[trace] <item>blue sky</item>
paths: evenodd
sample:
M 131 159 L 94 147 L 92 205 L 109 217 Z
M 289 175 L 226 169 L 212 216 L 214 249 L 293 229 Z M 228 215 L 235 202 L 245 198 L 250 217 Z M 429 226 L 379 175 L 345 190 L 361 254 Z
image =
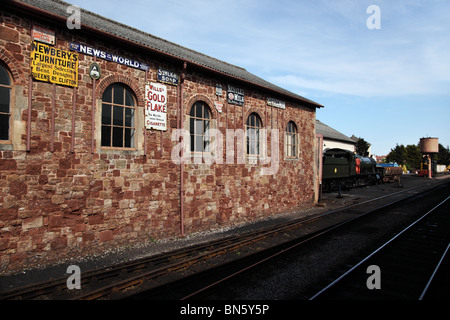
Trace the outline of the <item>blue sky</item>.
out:
M 224 61 L 237 65 L 264 79 L 325 106 L 317 112 L 317 119 L 349 136 L 362 137 L 372 145 L 371 152 L 377 155 L 385 155 L 397 144 L 416 144 L 421 137 L 438 137 L 440 143 L 446 147 L 450 145 L 450 0 L 405 0 L 387 1 L 365 0 L 276 0 L 130 0 L 126 1 L 108 0 L 69 0 L 69 2 L 106 17 Z M 371 4 L 380 7 L 380 29 L 369 29 L 365 22 L 373 15 L 366 10 Z

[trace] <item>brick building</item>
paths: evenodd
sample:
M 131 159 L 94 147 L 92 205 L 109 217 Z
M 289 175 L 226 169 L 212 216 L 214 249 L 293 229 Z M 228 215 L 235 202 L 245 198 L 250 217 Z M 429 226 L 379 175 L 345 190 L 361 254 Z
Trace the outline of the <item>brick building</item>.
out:
M 46 265 L 74 257 L 86 256 L 119 247 L 241 223 L 312 205 L 315 200 L 316 167 L 315 162 L 315 110 L 321 105 L 276 86 L 240 68 L 136 30 L 84 10 L 79 13 L 79 26 L 69 24 L 77 21 L 69 4 L 54 0 L 3 1 L 0 15 L 0 272 L 11 272 L 37 264 Z

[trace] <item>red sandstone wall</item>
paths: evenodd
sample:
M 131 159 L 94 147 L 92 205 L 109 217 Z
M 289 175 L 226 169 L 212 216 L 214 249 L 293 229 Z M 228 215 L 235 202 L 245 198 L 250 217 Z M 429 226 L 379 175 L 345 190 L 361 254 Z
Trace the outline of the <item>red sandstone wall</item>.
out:
M 180 167 L 171 160 L 172 147 L 177 143 L 171 141 L 172 131 L 177 128 L 177 120 L 179 87 L 168 86 L 168 118 L 169 130 L 163 132 L 138 129 L 136 133 L 139 137 L 135 151 L 102 150 L 99 140 L 99 115 L 103 90 L 111 83 L 118 81 L 128 84 L 136 95 L 138 103 L 137 117 L 143 117 L 145 72 L 105 60 L 96 59 L 102 70 L 102 76 L 96 83 L 94 148 L 92 149 L 92 116 L 93 82 L 88 74 L 89 64 L 94 61 L 93 57 L 80 54 L 78 89 L 57 85 L 55 92 L 54 129 L 52 133 L 52 113 L 53 85 L 49 83 L 32 81 L 31 148 L 27 152 L 28 88 L 31 43 L 30 20 L 0 11 L 0 59 L 8 66 L 14 78 L 12 143 L 0 145 L 0 272 L 53 263 L 72 257 L 85 256 L 121 246 L 131 245 L 180 234 Z M 314 161 L 315 111 L 287 101 L 286 111 L 267 106 L 265 93 L 245 86 L 245 106 L 226 105 L 225 98 L 227 79 L 222 79 L 190 69 L 188 65 L 183 97 L 184 105 L 184 125 L 187 129 L 190 106 L 199 99 L 209 103 L 213 117 L 213 125 L 221 130 L 243 128 L 243 123 L 250 112 L 258 112 L 265 128 L 284 132 L 288 121 L 295 121 L 299 130 L 300 145 L 299 160 L 284 160 L 284 134 L 280 135 L 280 163 L 277 175 L 259 175 L 262 164 L 247 160 L 245 164 L 185 164 L 184 169 L 184 231 L 190 233 L 243 222 L 313 204 L 314 198 Z M 56 29 L 57 47 L 68 50 L 70 40 L 80 42 L 147 63 L 151 67 L 146 77 L 150 81 L 157 81 L 157 69 L 162 66 L 181 71 L 180 66 L 98 39 L 75 36 L 66 29 L 36 21 L 45 27 Z M 225 94 L 218 100 L 224 103 L 224 110 L 220 115 L 214 108 L 216 82 L 222 82 Z M 76 101 L 75 115 L 72 110 L 74 97 Z

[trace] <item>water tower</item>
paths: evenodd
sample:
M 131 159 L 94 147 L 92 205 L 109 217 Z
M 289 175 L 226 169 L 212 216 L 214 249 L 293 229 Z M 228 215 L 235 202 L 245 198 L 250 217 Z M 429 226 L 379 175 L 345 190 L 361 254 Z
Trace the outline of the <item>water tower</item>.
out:
M 420 151 L 425 155 L 427 155 L 428 159 L 428 178 L 432 178 L 431 169 L 431 154 L 440 152 L 439 151 L 439 149 L 438 138 L 421 138 L 420 141 Z

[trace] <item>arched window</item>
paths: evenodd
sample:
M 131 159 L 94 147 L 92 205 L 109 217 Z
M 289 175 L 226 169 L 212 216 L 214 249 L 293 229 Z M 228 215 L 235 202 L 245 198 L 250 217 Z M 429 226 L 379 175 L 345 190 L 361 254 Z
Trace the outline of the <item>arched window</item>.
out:
M 129 148 L 135 148 L 135 130 L 136 132 L 135 122 L 136 100 L 133 93 L 130 88 L 120 83 L 114 83 L 107 87 L 102 96 L 102 114 L 101 137 L 101 146 L 104 147 Z
M 210 139 L 209 132 L 206 130 L 210 129 L 210 119 L 211 117 L 208 105 L 201 101 L 197 101 L 192 107 L 190 111 L 190 125 L 191 147 L 191 152 L 210 152 Z
M 4 66 L 0 64 L 0 141 L 6 141 L 10 140 L 11 103 L 12 80 L 11 76 L 8 70 Z
M 261 119 L 257 113 L 251 113 L 247 119 L 246 128 L 247 151 L 247 155 L 260 155 L 260 139 Z
M 297 158 L 297 128 L 294 122 L 290 121 L 287 126 L 286 129 L 286 157 L 289 158 Z

